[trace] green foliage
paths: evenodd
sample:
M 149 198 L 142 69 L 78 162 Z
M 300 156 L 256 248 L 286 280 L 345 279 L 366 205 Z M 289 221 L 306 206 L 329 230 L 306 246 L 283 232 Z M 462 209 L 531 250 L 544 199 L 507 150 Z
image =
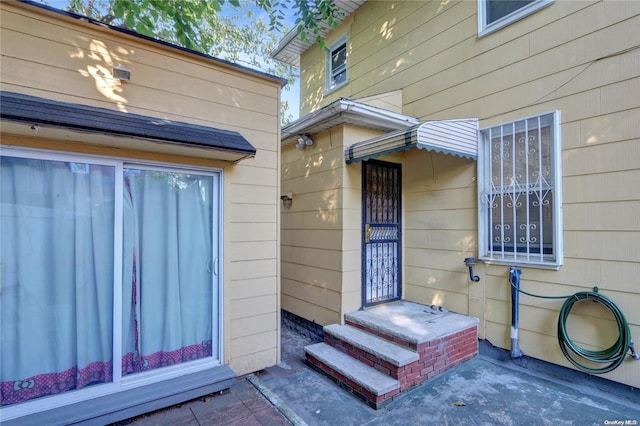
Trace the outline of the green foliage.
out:
M 313 40 L 324 48 L 324 41 L 320 35 L 323 24 L 334 27 L 340 22 L 343 17 L 335 7 L 332 0 L 292 0 L 296 14 L 296 20 L 297 30 L 302 40 L 308 42 Z
M 285 10 L 292 9 L 298 31 L 303 39 L 308 40 L 312 38 L 322 44 L 319 34 L 323 25 L 335 26 L 341 17 L 332 0 L 256 0 L 252 1 L 232 0 L 69 0 L 67 10 L 84 15 L 109 24 L 121 26 L 151 37 L 166 38 L 184 47 L 207 53 L 213 44 L 208 34 L 202 29 L 215 30 L 224 5 L 235 9 L 237 13 L 248 13 L 256 9 L 264 12 L 268 21 L 266 25 L 269 32 L 284 32 Z

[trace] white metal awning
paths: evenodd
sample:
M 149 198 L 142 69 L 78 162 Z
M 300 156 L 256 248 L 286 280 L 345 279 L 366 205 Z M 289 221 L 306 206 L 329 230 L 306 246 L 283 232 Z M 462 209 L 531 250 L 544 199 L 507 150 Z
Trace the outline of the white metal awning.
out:
M 475 160 L 478 154 L 478 118 L 473 118 L 463 119 L 441 120 L 427 121 L 402 130 L 391 132 L 379 137 L 356 143 L 345 148 L 344 155 L 347 164 L 365 160 L 383 155 L 415 148 L 438 152 Z

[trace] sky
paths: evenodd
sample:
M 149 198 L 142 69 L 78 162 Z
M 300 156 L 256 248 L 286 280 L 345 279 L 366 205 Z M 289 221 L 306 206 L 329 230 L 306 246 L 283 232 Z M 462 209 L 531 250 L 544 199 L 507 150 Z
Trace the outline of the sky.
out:
M 282 100 L 288 102 L 289 108 L 289 114 L 291 114 L 293 120 L 299 119 L 299 108 L 300 104 L 299 93 L 300 88 L 299 86 L 300 80 L 298 77 L 293 84 L 287 87 L 282 89 Z M 289 28 L 293 28 L 295 24 L 295 16 L 293 16 L 293 11 L 289 10 L 285 10 L 285 20 L 284 25 Z M 262 15 L 267 22 L 266 12 L 265 12 L 256 7 L 255 6 L 254 13 L 258 16 Z M 222 13 L 225 14 L 225 9 L 227 10 L 232 9 L 228 6 L 224 6 Z M 286 34 L 283 33 L 280 37 L 281 40 Z

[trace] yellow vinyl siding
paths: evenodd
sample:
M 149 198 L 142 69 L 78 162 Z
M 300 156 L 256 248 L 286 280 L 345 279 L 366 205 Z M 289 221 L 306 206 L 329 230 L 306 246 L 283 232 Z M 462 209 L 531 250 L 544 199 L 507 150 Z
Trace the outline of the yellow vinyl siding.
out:
M 404 255 L 405 273 L 403 280 L 406 291 L 405 298 L 428 305 L 434 304 L 446 306 L 450 310 L 465 314 L 469 313 L 469 288 L 468 273 L 461 262 L 464 258 L 473 255 L 476 249 L 476 233 L 477 214 L 475 205 L 476 191 L 473 181 L 475 170 L 475 163 L 471 161 L 436 153 L 419 150 L 405 153 L 403 178 L 404 228 Z
M 402 113 L 425 120 L 479 117 L 482 128 L 556 110 L 561 112 L 564 265 L 557 271 L 523 268 L 522 288 L 546 295 L 570 294 L 597 285 L 602 293 L 614 300 L 625 312 L 634 338 L 640 340 L 640 291 L 633 280 L 640 274 L 640 188 L 640 74 L 638 66 L 640 62 L 640 2 L 557 1 L 531 15 L 482 38 L 477 38 L 477 1 L 430 2 L 412 1 L 399 2 L 368 1 L 327 37 L 328 42 L 348 32 L 350 84 L 323 98 L 324 68 L 322 52 L 314 46 L 302 55 L 301 114 L 314 111 L 340 97 L 369 99 L 383 93 L 402 91 Z M 507 267 L 477 263 L 475 270 L 482 280 L 471 284 L 462 259 L 478 254 L 476 163 L 467 160 L 416 150 L 382 158 L 403 164 L 404 298 L 423 303 L 441 303 L 453 310 L 480 317 L 480 336 L 505 349 L 510 345 L 511 302 Z M 556 339 L 556 323 L 561 302 L 521 296 L 520 345 L 527 355 L 567 366 Z M 581 317 L 586 330 L 574 332 L 579 343 L 599 347 L 611 345 L 609 323 L 598 310 L 587 309 Z M 604 377 L 640 388 L 640 362 L 627 362 Z M 345 175 L 353 182 L 360 182 L 360 164 L 345 167 Z M 359 216 L 359 191 L 343 194 Z M 360 235 L 350 227 L 345 233 L 359 241 Z M 359 271 L 349 271 L 351 279 L 360 282 Z M 343 141 L 346 146 L 359 141 L 355 138 Z M 355 246 L 352 258 L 359 258 L 359 248 Z
M 303 151 L 297 150 L 294 144 L 283 148 L 282 193 L 293 193 L 292 207 L 281 208 L 282 220 L 282 308 L 322 325 L 340 322 L 343 312 L 357 309 L 360 304 L 360 198 L 361 176 L 352 170 L 360 167 L 344 168 L 343 141 L 346 137 L 362 140 L 378 135 L 378 132 L 346 126 L 341 126 L 330 131 L 311 135 L 315 143 Z
M 374 95 L 364 98 L 359 98 L 358 101 L 364 104 L 391 111 L 398 113 L 402 113 L 402 90 L 396 90 L 396 91 Z
M 51 99 L 77 103 L 188 122 L 226 129 L 249 129 L 276 133 L 272 118 L 279 111 L 273 109 L 280 88 L 275 82 L 271 84 L 223 66 L 211 67 L 202 59 L 187 53 L 180 54 L 169 49 L 123 35 L 119 37 L 97 33 L 92 26 L 82 27 L 82 22 L 76 20 L 52 22 L 43 16 L 32 16 L 28 11 L 18 10 L 14 13 L 3 11 L 2 47 L 3 51 L 2 76 L 2 89 L 33 95 L 47 91 Z M 131 70 L 131 81 L 122 83 L 111 77 L 111 66 L 122 65 Z M 32 54 L 26 55 L 23 49 L 26 44 Z M 31 35 L 25 34 L 25 28 L 29 29 Z M 175 101 L 166 102 L 168 96 Z
M 315 144 L 301 152 L 293 145 L 283 148 L 282 193 L 291 192 L 294 197 L 290 208 L 281 208 L 282 218 L 282 285 L 282 308 L 297 315 L 303 316 L 320 324 L 327 324 L 339 321 L 340 312 L 338 302 L 340 298 L 341 284 L 342 244 L 341 237 L 342 217 L 341 213 L 342 161 L 342 147 L 340 131 L 311 135 Z
M 107 140 L 100 135 L 89 134 L 77 136 L 81 141 L 67 141 L 44 138 L 45 130 L 28 136 L 3 134 L 1 144 L 223 169 L 223 256 L 224 298 L 223 303 L 224 361 L 238 374 L 245 374 L 276 364 L 279 360 L 279 243 L 280 173 L 279 122 L 280 80 L 266 75 L 87 23 L 16 2 L 1 2 L 0 7 L 2 28 L 0 34 L 2 57 L 0 64 L 2 90 L 67 102 L 185 122 L 240 132 L 257 150 L 256 157 L 235 164 L 183 154 L 178 147 L 175 155 L 106 146 Z M 123 83 L 110 77 L 114 65 L 121 65 L 131 70 L 131 80 Z

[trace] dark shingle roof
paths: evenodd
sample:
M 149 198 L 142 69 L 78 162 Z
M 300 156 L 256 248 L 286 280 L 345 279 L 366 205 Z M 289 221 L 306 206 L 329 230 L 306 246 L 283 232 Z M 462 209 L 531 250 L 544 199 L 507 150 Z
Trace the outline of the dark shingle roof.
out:
M 21 122 L 47 127 L 65 128 L 78 131 L 91 132 L 138 139 L 152 140 L 207 149 L 231 152 L 241 154 L 239 158 L 250 157 L 256 155 L 256 149 L 241 135 L 237 132 L 170 120 L 78 104 L 68 103 L 16 93 L 1 91 L 0 96 L 0 112 L 2 120 Z

